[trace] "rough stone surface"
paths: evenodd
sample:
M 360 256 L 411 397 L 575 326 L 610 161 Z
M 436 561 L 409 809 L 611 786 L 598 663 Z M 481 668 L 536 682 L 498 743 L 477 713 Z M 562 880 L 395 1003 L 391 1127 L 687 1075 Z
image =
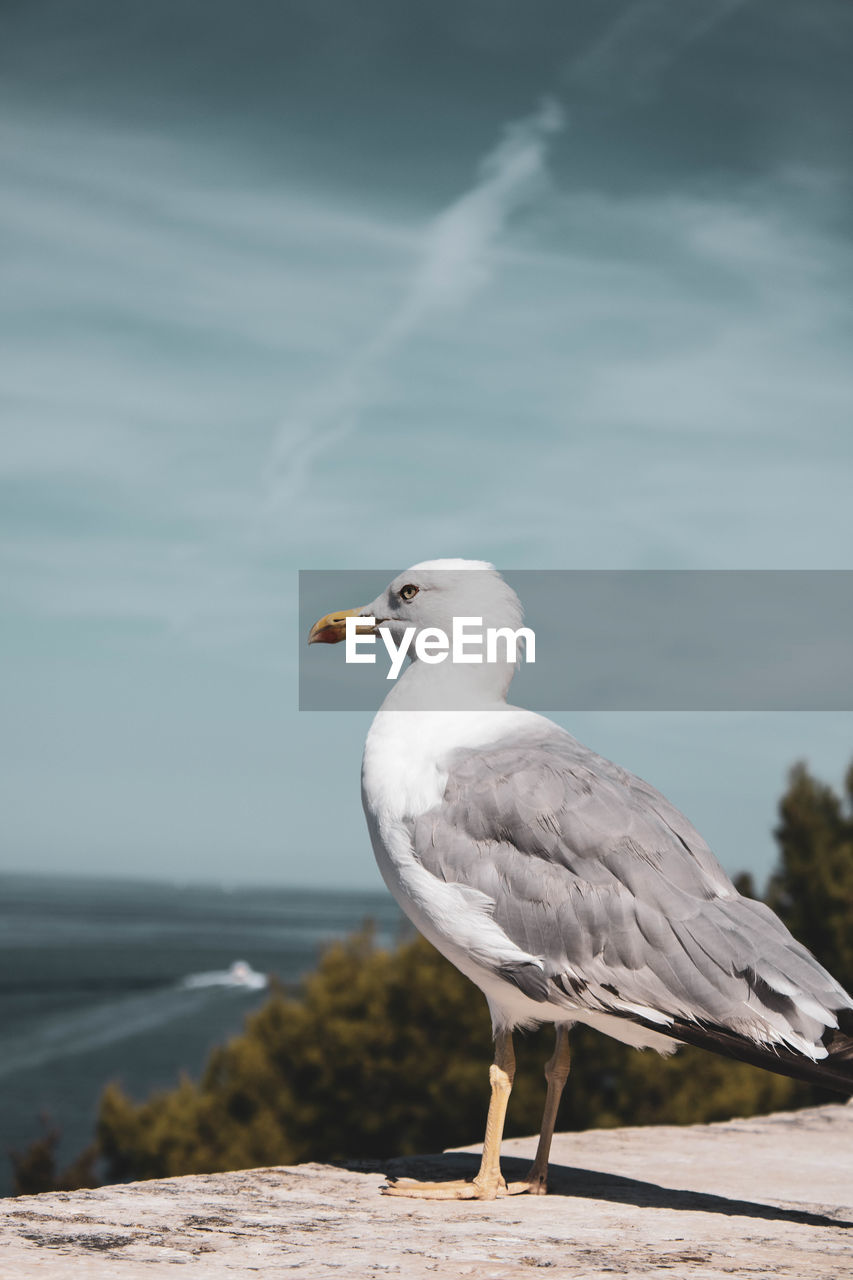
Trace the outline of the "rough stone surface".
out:
M 7 1280 L 121 1277 L 125 1280 L 173 1275 L 177 1265 L 200 1277 L 366 1277 L 527 1277 L 543 1274 L 591 1280 L 606 1277 L 789 1277 L 793 1280 L 853 1278 L 853 1106 L 838 1105 L 707 1126 L 638 1128 L 559 1135 L 554 1144 L 552 1194 L 546 1197 L 512 1197 L 488 1203 L 420 1201 L 382 1197 L 383 1166 L 368 1163 L 343 1168 L 315 1165 L 180 1178 L 2 1201 L 0 1276 Z M 385 1170 L 422 1178 L 471 1176 L 477 1161 L 465 1152 L 390 1161 Z M 534 1138 L 505 1143 L 505 1172 L 518 1178 L 533 1155 Z

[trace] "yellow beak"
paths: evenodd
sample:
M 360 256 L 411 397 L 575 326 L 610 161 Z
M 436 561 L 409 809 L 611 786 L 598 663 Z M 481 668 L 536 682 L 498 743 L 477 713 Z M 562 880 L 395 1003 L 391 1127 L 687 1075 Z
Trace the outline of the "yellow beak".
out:
M 332 644 L 337 643 L 344 639 L 346 632 L 346 617 L 357 616 L 362 613 L 362 608 L 356 608 L 342 611 L 336 611 L 328 614 L 319 619 L 311 628 L 308 639 L 308 644 L 321 643 Z M 357 634 L 372 634 L 375 630 L 375 626 L 363 625 L 356 628 Z

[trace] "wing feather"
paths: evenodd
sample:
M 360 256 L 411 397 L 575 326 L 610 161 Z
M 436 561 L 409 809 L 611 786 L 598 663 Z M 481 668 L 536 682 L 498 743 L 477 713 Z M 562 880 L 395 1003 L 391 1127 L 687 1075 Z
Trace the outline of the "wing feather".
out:
M 540 960 L 547 990 L 534 998 L 562 1001 L 568 1006 L 616 1012 L 645 1008 L 657 1016 L 711 1027 L 764 1044 L 779 1044 L 816 1058 L 826 1054 L 820 1038 L 837 1024 L 836 1011 L 853 1007 L 853 1001 L 767 907 L 740 896 L 700 835 L 682 814 L 651 786 L 586 749 L 554 725 L 520 739 L 474 750 L 455 751 L 445 763 L 448 778 L 443 803 L 412 822 L 411 837 L 415 856 L 436 879 L 475 888 L 489 900 L 491 916 L 511 945 Z M 526 972 L 516 984 L 532 990 L 541 982 Z M 495 969 L 506 976 L 506 967 L 496 958 Z

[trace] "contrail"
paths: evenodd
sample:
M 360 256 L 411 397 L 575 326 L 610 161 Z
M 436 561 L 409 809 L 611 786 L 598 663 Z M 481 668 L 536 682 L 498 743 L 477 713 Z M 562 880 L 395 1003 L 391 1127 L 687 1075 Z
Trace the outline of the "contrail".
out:
M 545 99 L 535 115 L 510 123 L 496 147 L 481 162 L 478 182 L 437 217 L 427 233 L 425 252 L 406 300 L 389 327 L 389 336 L 403 337 L 433 313 L 463 304 L 487 282 L 492 269 L 489 259 L 511 217 L 533 201 L 542 192 L 549 138 L 565 126 L 564 111 L 554 99 Z
M 687 49 L 701 40 L 747 4 L 749 0 L 705 0 L 699 5 L 686 0 L 640 0 L 626 9 L 604 32 L 592 46 L 566 65 L 558 83 L 566 91 L 580 90 L 616 92 L 621 98 L 631 91 L 651 91 L 666 71 L 675 64 Z
M 495 251 L 511 219 L 533 203 L 546 188 L 547 161 L 552 137 L 566 126 L 566 112 L 556 97 L 550 96 L 531 115 L 507 124 L 498 143 L 482 158 L 474 184 L 436 216 L 426 229 L 421 257 L 400 303 L 384 326 L 359 350 L 328 386 L 300 406 L 277 431 L 268 468 L 268 508 L 285 510 L 303 489 L 318 458 L 353 433 L 376 396 L 382 373 L 402 344 L 435 315 L 463 306 L 488 282 L 495 270 Z M 637 0 L 610 24 L 591 47 L 567 64 L 558 81 L 561 92 L 568 97 L 577 92 L 606 90 L 623 100 L 626 93 L 650 89 L 686 50 L 744 6 L 748 0 L 704 0 L 701 7 L 686 0 Z
M 549 141 L 564 125 L 563 109 L 553 100 L 547 98 L 533 115 L 509 123 L 496 146 L 481 161 L 475 183 L 433 219 L 425 233 L 422 254 L 406 292 L 386 324 L 356 355 L 329 387 L 319 394 L 277 432 L 270 469 L 272 504 L 277 507 L 292 500 L 303 486 L 316 459 L 356 429 L 361 415 L 373 400 L 381 372 L 398 348 L 423 324 L 436 315 L 462 306 L 487 283 L 494 270 L 494 253 L 510 219 L 532 203 L 545 186 Z

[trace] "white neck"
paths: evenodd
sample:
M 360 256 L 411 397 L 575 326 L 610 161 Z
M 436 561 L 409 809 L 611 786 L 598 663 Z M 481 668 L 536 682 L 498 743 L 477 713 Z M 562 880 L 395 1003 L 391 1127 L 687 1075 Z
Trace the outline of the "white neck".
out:
M 508 689 L 515 671 L 514 665 L 507 662 L 471 664 L 458 664 L 447 660 L 439 664 L 428 664 L 415 659 L 397 681 L 383 702 L 381 710 L 427 710 L 442 711 L 487 709 L 505 705 Z

